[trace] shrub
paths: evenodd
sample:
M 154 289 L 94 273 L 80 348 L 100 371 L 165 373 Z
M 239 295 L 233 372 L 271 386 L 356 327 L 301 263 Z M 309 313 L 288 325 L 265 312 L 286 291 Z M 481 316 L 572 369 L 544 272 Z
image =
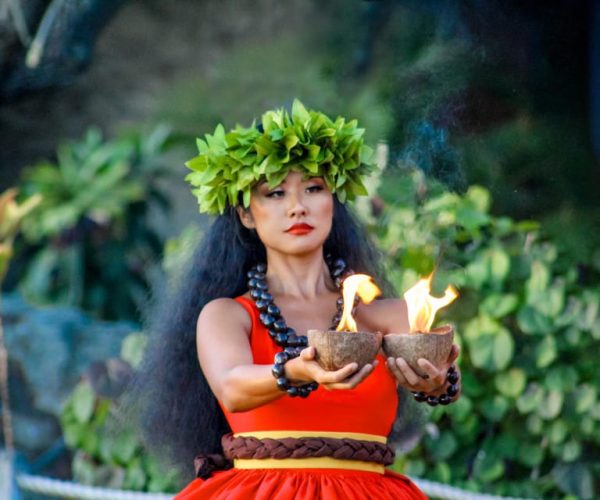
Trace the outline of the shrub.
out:
M 168 129 L 159 127 L 146 136 L 136 134 L 109 141 L 104 140 L 97 130 L 89 129 L 82 141 L 63 145 L 59 148 L 56 163 L 44 161 L 25 171 L 22 189 L 25 194 L 40 194 L 44 197 L 37 217 L 28 219 L 22 228 L 27 244 L 21 254 L 21 267 L 25 269 L 18 284 L 26 297 L 38 303 L 61 303 L 81 307 L 106 319 L 138 319 L 138 308 L 145 298 L 149 284 L 148 269 L 157 262 L 163 247 L 161 239 L 147 218 L 151 206 L 167 211 L 170 204 L 159 183 L 168 173 L 160 159 L 168 144 Z
M 114 359 L 92 365 L 86 377 L 81 380 L 66 403 L 61 418 L 61 422 L 66 443 L 74 452 L 72 465 L 73 479 L 82 484 L 141 491 L 163 492 L 177 490 L 177 476 L 174 470 L 166 470 L 143 446 L 136 430 L 127 424 L 127 418 L 122 412 L 121 400 L 123 390 L 134 369 L 140 362 L 147 336 L 141 334 L 132 334 L 123 341 L 122 359 Z
M 600 469 L 600 399 L 598 393 L 600 378 L 596 358 L 600 343 L 598 265 L 589 271 L 585 282 L 579 274 L 577 263 L 560 259 L 556 244 L 545 240 L 537 223 L 492 215 L 489 211 L 491 201 L 488 190 L 472 185 L 464 196 L 445 192 L 415 171 L 396 182 L 383 182 L 380 192 L 385 201 L 395 203 L 386 207 L 373 231 L 381 247 L 386 251 L 390 276 L 398 290 L 406 290 L 417 278 L 438 266 L 436 282 L 440 290 L 449 282 L 459 287 L 461 298 L 441 314 L 444 322 L 453 322 L 462 351 L 460 360 L 463 376 L 463 394 L 458 402 L 446 408 L 433 408 L 427 435 L 414 451 L 398 460 L 397 466 L 412 474 L 475 490 L 507 495 L 520 495 L 549 498 L 566 493 L 591 499 Z

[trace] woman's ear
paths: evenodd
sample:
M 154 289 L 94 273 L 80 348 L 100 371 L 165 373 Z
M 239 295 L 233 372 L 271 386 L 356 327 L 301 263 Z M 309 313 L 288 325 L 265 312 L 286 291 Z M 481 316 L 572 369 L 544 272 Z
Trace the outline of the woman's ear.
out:
M 248 229 L 255 229 L 255 225 L 254 220 L 250 211 L 239 205 L 235 208 L 242 224 L 242 225 Z

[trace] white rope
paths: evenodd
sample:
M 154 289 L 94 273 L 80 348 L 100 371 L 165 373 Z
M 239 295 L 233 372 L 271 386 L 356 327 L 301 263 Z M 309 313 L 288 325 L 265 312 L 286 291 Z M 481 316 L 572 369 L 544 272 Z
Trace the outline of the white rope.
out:
M 21 474 L 17 476 L 17 483 L 22 490 L 38 493 L 54 497 L 71 498 L 75 498 L 79 500 L 169 500 L 173 498 L 173 495 L 136 492 L 82 485 L 77 483 L 26 474 Z
M 528 500 L 523 498 L 509 497 L 505 497 L 480 493 L 476 493 L 439 483 L 423 479 L 411 478 L 411 479 L 425 494 L 429 496 L 447 500 Z
M 17 478 L 17 483 L 22 490 L 43 494 L 54 497 L 73 498 L 80 500 L 172 500 L 173 495 L 136 492 L 82 485 L 76 483 L 43 477 L 24 474 L 19 474 Z M 506 497 L 471 492 L 443 484 L 423 479 L 411 478 L 422 491 L 428 496 L 446 500 L 527 500 L 522 498 Z

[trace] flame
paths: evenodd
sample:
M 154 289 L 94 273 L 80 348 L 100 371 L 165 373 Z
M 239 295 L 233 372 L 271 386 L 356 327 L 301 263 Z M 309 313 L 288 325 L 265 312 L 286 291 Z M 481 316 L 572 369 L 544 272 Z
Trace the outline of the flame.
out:
M 420 280 L 411 288 L 404 293 L 404 297 L 407 303 L 410 329 L 410 333 L 421 332 L 429 332 L 435 318 L 437 311 L 451 303 L 458 297 L 458 293 L 456 289 L 450 285 L 446 289 L 443 297 L 434 297 L 429 294 L 433 277 L 433 272 L 428 277 Z
M 368 304 L 381 294 L 379 289 L 372 280 L 370 276 L 363 274 L 354 274 L 345 279 L 343 283 L 343 290 L 342 290 L 344 306 L 342 316 L 338 325 L 335 331 L 344 331 L 357 332 L 357 325 L 352 315 L 352 311 L 354 303 L 354 299 L 357 294 L 365 304 Z

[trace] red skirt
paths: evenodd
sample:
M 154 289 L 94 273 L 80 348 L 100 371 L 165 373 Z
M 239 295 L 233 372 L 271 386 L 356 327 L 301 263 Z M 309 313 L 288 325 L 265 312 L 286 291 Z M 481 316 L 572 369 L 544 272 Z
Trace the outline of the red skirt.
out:
M 225 500 L 260 500 L 264 499 L 291 500 L 362 500 L 366 499 L 381 500 L 426 500 L 427 498 L 412 481 L 400 474 L 387 470 L 382 474 L 372 472 L 338 469 L 233 469 L 217 472 L 207 480 L 196 479 L 174 498 L 177 500 L 194 500 L 198 499 Z

